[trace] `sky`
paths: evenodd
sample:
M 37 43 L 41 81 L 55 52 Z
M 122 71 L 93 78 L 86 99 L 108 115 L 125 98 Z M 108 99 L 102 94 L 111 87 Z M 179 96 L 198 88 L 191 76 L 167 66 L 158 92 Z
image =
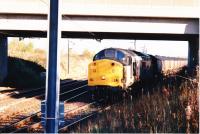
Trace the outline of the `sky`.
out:
M 135 49 L 138 51 L 142 52 L 146 52 L 149 54 L 165 56 L 176 57 L 183 57 L 187 58 L 188 52 L 188 42 L 186 41 L 178 41 L 150 40 L 114 40 L 109 39 L 101 40 L 100 42 L 93 39 L 62 39 L 61 43 L 60 48 L 64 53 L 67 52 L 68 47 L 67 46 L 69 40 L 69 46 L 72 52 L 79 54 L 81 54 L 84 50 L 88 50 L 94 53 L 96 53 L 102 49 L 112 47 L 130 49 Z M 32 42 L 35 48 L 39 48 L 42 49 L 47 50 L 48 44 L 48 42 L 46 38 L 26 38 L 23 40 L 27 43 Z M 9 37 L 9 41 L 13 40 Z
M 99 51 L 102 49 L 110 47 L 114 47 L 130 49 L 135 49 L 138 51 L 142 52 L 146 52 L 150 54 L 157 55 L 167 56 L 176 57 L 187 57 L 188 53 L 188 42 L 186 41 L 166 41 L 140 40 L 103 40 L 100 42 L 98 42 L 94 40 L 85 40 L 80 43 L 80 45 L 72 46 L 77 50 L 83 48 L 81 49 L 87 48 L 91 50 L 92 51 Z M 134 45 L 135 44 L 137 45 Z

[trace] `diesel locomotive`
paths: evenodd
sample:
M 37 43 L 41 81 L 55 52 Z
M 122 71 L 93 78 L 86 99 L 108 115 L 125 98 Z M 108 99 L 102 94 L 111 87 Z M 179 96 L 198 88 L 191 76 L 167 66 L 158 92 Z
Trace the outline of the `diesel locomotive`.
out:
M 186 65 L 187 63 L 186 59 L 182 59 L 176 60 L 167 59 L 163 60 L 158 57 L 151 55 L 146 54 L 133 50 L 124 49 L 118 48 L 109 48 L 102 50 L 95 55 L 93 59 L 93 62 L 89 64 L 88 69 L 88 85 L 91 89 L 101 87 L 111 87 L 115 89 L 125 90 L 129 87 L 134 83 L 138 81 L 143 81 L 152 79 L 167 71 L 171 69 L 177 68 L 177 69 L 182 67 Z M 166 64 L 172 61 L 174 66 L 169 68 Z

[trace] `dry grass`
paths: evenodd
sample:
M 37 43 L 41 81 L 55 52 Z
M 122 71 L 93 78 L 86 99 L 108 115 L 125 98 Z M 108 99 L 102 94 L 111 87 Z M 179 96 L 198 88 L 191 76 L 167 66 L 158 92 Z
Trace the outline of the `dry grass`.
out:
M 33 44 L 31 43 L 29 43 L 27 44 L 22 41 L 14 40 L 9 44 L 8 53 L 10 57 L 14 57 L 25 60 L 30 61 L 34 63 L 38 64 L 45 68 L 46 68 L 46 52 L 44 50 L 36 49 L 33 48 Z
M 167 77 L 158 89 L 153 89 L 153 91 L 149 91 L 144 94 L 142 93 L 138 100 L 134 101 L 133 108 L 135 118 L 134 122 L 136 122 L 135 125 L 137 132 L 151 132 L 158 133 L 156 132 L 172 133 L 176 132 L 177 133 L 199 133 L 199 101 L 198 103 L 199 93 L 198 95 L 199 90 L 198 83 L 194 82 L 195 81 L 186 80 L 182 78 L 172 77 Z M 198 77 L 195 78 L 198 79 Z
M 92 54 L 89 58 L 88 56 L 83 54 L 84 55 L 80 55 L 70 54 L 69 61 L 69 74 L 68 71 L 68 54 L 66 54 L 61 56 L 61 62 L 60 66 L 61 68 L 60 73 L 61 71 L 60 75 L 61 79 L 70 78 L 77 78 L 75 79 L 87 78 L 88 66 L 89 63 L 92 62 Z

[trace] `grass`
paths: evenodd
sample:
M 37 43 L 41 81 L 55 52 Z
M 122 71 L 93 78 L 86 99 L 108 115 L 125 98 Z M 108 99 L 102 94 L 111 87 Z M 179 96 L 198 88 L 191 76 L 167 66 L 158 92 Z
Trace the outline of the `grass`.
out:
M 161 90 L 155 91 L 150 95 L 149 94 L 143 95 L 142 96 L 135 104 L 134 108 L 133 108 L 137 114 L 136 115 L 139 120 L 139 121 L 134 120 L 137 121 L 136 126 L 138 126 L 138 130 L 143 129 L 147 129 L 151 132 L 157 133 L 158 132 L 168 132 L 172 133 L 176 132 L 179 133 L 183 133 L 188 131 L 190 132 L 197 133 L 199 129 L 198 123 L 199 121 L 198 117 L 199 113 L 198 108 L 198 99 L 197 95 L 198 89 L 191 89 L 191 83 L 189 82 L 185 82 L 181 84 L 179 88 L 175 87 L 171 88 L 167 88 L 167 90 L 164 86 Z M 186 106 L 190 106 L 192 110 L 192 112 L 190 120 L 187 120 L 186 115 Z M 166 89 L 168 93 L 169 91 L 169 95 L 168 95 L 163 91 Z M 187 125 L 189 122 L 189 128 Z M 139 127 L 139 122 L 140 124 L 141 127 Z
M 149 90 L 145 93 L 142 92 L 138 97 L 137 95 L 137 100 L 133 102 L 134 119 L 135 125 L 138 132 L 145 132 L 162 133 L 199 133 L 199 118 L 198 91 L 199 93 L 198 83 L 193 81 L 184 79 L 179 77 L 170 76 L 160 81 L 160 84 L 156 85 L 159 87 L 155 88 L 155 87 L 149 91 Z M 189 107 L 192 111 L 187 111 Z M 198 76 L 195 77 L 198 79 Z

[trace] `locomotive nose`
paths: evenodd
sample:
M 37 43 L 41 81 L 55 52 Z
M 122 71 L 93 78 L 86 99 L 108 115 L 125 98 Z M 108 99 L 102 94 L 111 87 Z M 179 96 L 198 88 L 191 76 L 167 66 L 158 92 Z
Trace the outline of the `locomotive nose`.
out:
M 95 61 L 89 64 L 88 73 L 88 85 L 91 86 L 107 86 L 118 87 L 122 87 L 123 85 L 121 79 L 123 79 L 123 65 L 120 63 L 119 62 L 107 59 L 103 59 L 101 60 Z

